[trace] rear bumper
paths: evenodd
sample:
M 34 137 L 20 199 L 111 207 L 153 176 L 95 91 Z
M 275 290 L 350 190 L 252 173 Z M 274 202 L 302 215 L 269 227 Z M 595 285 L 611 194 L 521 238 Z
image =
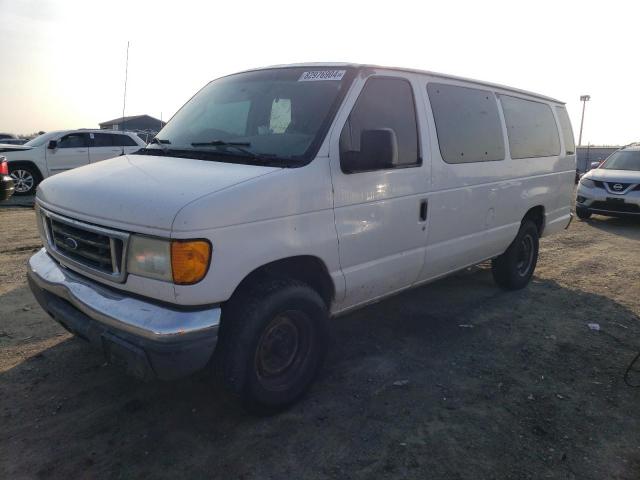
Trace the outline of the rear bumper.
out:
M 105 287 L 62 267 L 43 249 L 31 257 L 28 264 L 28 279 L 30 287 L 41 306 L 58 322 L 69 331 L 86 340 L 103 352 L 109 362 L 123 366 L 128 373 L 144 379 L 157 378 L 167 380 L 183 377 L 205 367 L 213 354 L 217 340 L 221 311 L 218 306 L 195 309 L 183 309 L 173 306 L 163 305 L 128 295 L 124 292 Z

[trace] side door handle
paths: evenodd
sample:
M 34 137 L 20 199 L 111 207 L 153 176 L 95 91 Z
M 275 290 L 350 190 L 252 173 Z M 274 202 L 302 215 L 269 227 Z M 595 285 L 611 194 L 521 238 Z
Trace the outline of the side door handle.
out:
M 419 215 L 421 223 L 422 222 L 426 222 L 427 218 L 428 210 L 428 200 L 426 199 L 422 199 L 420 203 Z

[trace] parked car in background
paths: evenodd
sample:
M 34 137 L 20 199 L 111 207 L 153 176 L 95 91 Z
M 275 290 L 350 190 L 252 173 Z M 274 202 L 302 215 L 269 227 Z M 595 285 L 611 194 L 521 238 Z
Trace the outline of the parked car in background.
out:
M 6 200 L 12 196 L 14 192 L 14 183 L 13 179 L 9 174 L 8 163 L 4 157 L 0 156 L 0 201 Z
M 182 107 L 149 145 L 137 153 L 91 165 L 43 181 L 36 195 L 37 223 L 45 248 L 30 258 L 28 270 L 30 287 L 45 311 L 71 331 L 93 343 L 110 361 L 143 378 L 175 379 L 211 365 L 222 383 L 247 405 L 272 411 L 290 404 L 306 391 L 322 364 L 328 344 L 328 318 L 490 259 L 495 283 L 508 290 L 526 287 L 536 267 L 539 237 L 562 231 L 570 223 L 576 161 L 572 129 L 563 103 L 548 97 L 499 85 L 413 70 L 341 64 L 310 64 L 255 70 L 227 76 L 209 83 Z
M 588 219 L 593 213 L 610 216 L 640 216 L 640 144 L 632 144 L 616 151 L 600 164 L 594 164 L 589 172 L 581 177 L 577 191 L 576 206 L 576 214 L 581 219 Z
M 16 136 L 12 134 L 2 133 L 0 133 L 0 146 L 5 145 L 21 145 L 27 142 L 28 141 L 27 139 L 19 138 Z
M 76 130 L 54 131 L 43 134 L 22 145 L 0 145 L 0 153 L 6 157 L 9 163 L 9 171 L 15 182 L 15 195 L 26 195 L 33 194 L 38 184 L 44 179 L 50 176 L 64 171 L 138 150 L 146 144 L 136 134 L 129 132 L 122 132 L 80 129 Z

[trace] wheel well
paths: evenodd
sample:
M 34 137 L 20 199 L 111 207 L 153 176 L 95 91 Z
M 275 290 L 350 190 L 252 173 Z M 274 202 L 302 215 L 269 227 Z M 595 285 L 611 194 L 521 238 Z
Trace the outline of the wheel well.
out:
M 317 291 L 329 307 L 335 295 L 335 287 L 333 282 L 323 261 L 316 257 L 312 256 L 296 256 L 275 261 L 262 266 L 253 271 L 243 279 L 236 289 L 234 293 L 244 289 L 250 285 L 268 278 L 292 278 L 305 283 Z
M 529 209 L 523 218 L 523 222 L 528 219 L 532 220 L 536 225 L 538 230 L 539 236 L 543 236 L 542 235 L 544 228 L 544 221 L 545 217 L 544 212 L 544 207 L 539 205 Z
M 37 177 L 37 181 L 41 181 L 43 178 L 42 172 L 41 172 L 36 164 L 30 161 L 20 160 L 15 161 L 8 161 L 8 165 L 10 172 L 12 168 L 23 166 L 24 167 L 31 167 L 38 178 Z

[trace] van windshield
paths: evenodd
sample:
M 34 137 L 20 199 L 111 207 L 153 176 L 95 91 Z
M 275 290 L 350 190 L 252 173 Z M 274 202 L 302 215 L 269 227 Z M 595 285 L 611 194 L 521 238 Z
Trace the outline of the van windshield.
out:
M 619 150 L 610 155 L 603 164 L 598 168 L 616 170 L 621 170 L 640 171 L 640 150 Z
M 145 153 L 164 154 L 190 157 L 189 152 L 197 153 L 194 158 L 203 158 L 203 152 L 215 156 L 214 160 L 257 163 L 267 163 L 277 160 L 291 166 L 305 164 L 315 154 L 354 75 L 353 68 L 306 67 L 302 68 L 277 68 L 236 74 L 212 81 L 200 91 L 179 110 L 145 150 Z

